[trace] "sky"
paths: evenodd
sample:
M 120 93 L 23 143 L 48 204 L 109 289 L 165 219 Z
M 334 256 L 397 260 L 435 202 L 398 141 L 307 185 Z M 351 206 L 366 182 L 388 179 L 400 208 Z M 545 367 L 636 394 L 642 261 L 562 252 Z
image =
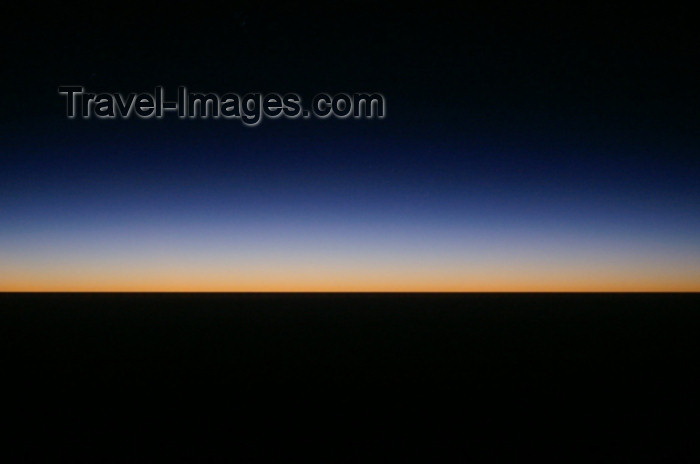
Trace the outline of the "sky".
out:
M 470 10 L 386 10 L 304 14 L 294 10 L 224 9 L 216 15 L 175 2 L 169 10 L 19 11 L 2 80 L 10 91 L 3 94 L 0 133 L 0 291 L 700 291 L 700 178 L 697 75 L 691 65 L 697 41 L 684 11 L 510 7 L 505 4 Z M 317 92 L 379 91 L 386 97 L 387 117 L 381 120 L 266 120 L 252 129 L 232 120 L 68 120 L 58 85 L 83 85 L 90 90 L 116 92 L 149 91 L 160 84 L 173 94 L 178 85 L 211 92 L 298 92 L 308 100 Z

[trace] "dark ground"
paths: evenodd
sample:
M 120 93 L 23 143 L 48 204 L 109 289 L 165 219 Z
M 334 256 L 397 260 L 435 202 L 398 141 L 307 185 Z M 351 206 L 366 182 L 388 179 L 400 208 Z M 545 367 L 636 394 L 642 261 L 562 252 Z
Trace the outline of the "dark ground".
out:
M 693 462 L 698 458 L 698 425 L 700 294 L 471 294 L 461 295 L 345 294 L 0 294 L 0 333 L 2 372 L 3 453 L 15 457 L 9 462 L 157 462 L 307 462 L 406 462 L 410 457 L 419 462 L 568 462 L 580 458 L 590 462 Z

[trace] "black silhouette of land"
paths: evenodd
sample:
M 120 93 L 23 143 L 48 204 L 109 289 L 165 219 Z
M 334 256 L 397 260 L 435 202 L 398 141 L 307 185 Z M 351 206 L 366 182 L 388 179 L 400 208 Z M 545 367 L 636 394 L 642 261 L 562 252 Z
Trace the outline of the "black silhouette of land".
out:
M 592 462 L 691 462 L 696 459 L 699 375 L 700 294 L 5 294 L 0 296 L 4 445 L 2 453 L 16 457 L 9 462 L 167 462 L 404 462 L 410 459 L 425 462 L 568 462 L 579 458 Z

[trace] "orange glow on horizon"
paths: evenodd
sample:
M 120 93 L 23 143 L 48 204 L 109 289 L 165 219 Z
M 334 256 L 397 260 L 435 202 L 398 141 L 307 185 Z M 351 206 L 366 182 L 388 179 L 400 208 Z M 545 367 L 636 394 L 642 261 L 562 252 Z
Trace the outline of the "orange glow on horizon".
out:
M 578 276 L 574 274 L 545 275 L 541 273 L 501 275 L 450 275 L 437 276 L 413 274 L 377 276 L 370 273 L 366 275 L 302 274 L 252 275 L 192 274 L 175 272 L 145 275 L 113 275 L 107 274 L 81 275 L 11 275 L 7 272 L 0 272 L 0 292 L 696 292 L 700 291 L 700 275 L 670 275 L 664 276 L 642 275 L 620 275 Z

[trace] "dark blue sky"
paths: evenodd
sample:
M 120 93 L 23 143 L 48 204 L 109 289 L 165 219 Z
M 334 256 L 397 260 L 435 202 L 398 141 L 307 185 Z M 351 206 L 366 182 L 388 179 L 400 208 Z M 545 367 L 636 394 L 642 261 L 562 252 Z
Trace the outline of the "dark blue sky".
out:
M 510 8 L 505 6 L 465 11 L 377 11 L 323 16 L 245 9 L 210 14 L 175 5 L 167 11 L 28 12 L 11 32 L 15 37 L 2 78 L 11 90 L 3 98 L 0 183 L 0 289 L 207 289 L 534 290 L 697 289 L 700 278 L 700 191 L 697 74 L 690 65 L 698 44 L 684 12 Z M 253 129 L 231 120 L 67 120 L 58 85 L 84 85 L 90 90 L 115 92 L 148 91 L 161 84 L 172 94 L 178 85 L 212 92 L 299 92 L 308 100 L 317 92 L 378 91 L 388 99 L 385 120 L 266 120 Z

